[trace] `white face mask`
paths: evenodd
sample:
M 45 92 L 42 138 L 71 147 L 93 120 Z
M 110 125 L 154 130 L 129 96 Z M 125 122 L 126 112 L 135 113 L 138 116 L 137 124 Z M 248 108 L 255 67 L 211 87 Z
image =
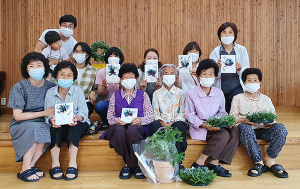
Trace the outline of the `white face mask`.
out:
M 204 86 L 205 87 L 211 87 L 213 85 L 215 78 L 216 77 L 212 78 L 201 78 L 200 76 L 200 85 Z
M 61 27 L 60 31 L 63 36 L 68 37 L 72 36 L 74 31 L 74 30 L 68 28 L 62 27 Z
M 163 83 L 167 85 L 169 87 L 173 85 L 175 81 L 175 75 L 165 75 L 161 76 L 163 77 Z
M 122 86 L 127 89 L 132 89 L 136 84 L 136 79 L 125 79 L 127 80 L 122 80 Z
M 150 59 L 151 60 L 146 60 L 146 65 L 157 65 L 158 64 L 158 60 Z
M 84 62 L 85 62 L 86 58 L 86 54 L 73 54 L 73 58 L 75 59 L 78 64 L 80 64 Z
M 195 53 L 191 53 L 188 55 L 191 55 L 192 61 L 193 62 L 194 62 L 198 61 L 199 57 L 199 54 Z
M 226 45 L 230 45 L 234 40 L 234 36 L 230 36 L 228 37 L 221 37 L 221 41 Z
M 252 94 L 256 92 L 260 89 L 260 83 L 247 83 L 249 84 L 245 84 L 245 91 L 252 93 Z
M 108 64 L 119 64 L 120 59 L 117 57 L 109 57 L 108 60 Z

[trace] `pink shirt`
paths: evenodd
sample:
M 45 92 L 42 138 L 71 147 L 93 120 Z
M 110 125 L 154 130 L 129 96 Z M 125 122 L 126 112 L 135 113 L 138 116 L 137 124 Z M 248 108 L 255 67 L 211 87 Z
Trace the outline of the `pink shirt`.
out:
M 199 84 L 198 86 L 194 88 L 187 91 L 185 95 L 185 112 L 186 118 L 189 123 L 189 134 L 192 139 L 202 140 L 206 141 L 207 130 L 203 128 L 198 127 L 204 122 L 210 117 L 218 117 L 222 115 L 227 115 L 227 112 L 225 110 L 225 100 L 223 92 L 219 88 L 212 87 L 209 95 L 206 95 L 203 91 Z
M 119 90 L 119 87 L 117 83 L 108 83 L 108 84 L 107 88 L 106 93 L 103 97 L 105 101 L 109 101 L 112 95 L 115 91 Z M 95 84 L 99 85 L 103 85 L 102 80 L 106 78 L 106 68 L 107 67 L 103 68 L 97 72 L 96 77 Z

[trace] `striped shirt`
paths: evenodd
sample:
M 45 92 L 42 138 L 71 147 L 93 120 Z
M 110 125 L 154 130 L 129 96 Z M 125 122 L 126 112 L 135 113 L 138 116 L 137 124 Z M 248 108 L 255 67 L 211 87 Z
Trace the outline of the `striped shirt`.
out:
M 90 125 L 90 121 L 88 118 L 88 110 L 87 105 L 85 101 L 84 94 L 81 88 L 72 85 L 69 90 L 65 98 L 65 100 L 63 100 L 58 92 L 58 86 L 53 87 L 48 90 L 46 94 L 45 101 L 45 105 L 44 109 L 46 109 L 51 106 L 55 106 L 55 104 L 57 104 L 73 102 L 73 114 L 82 116 L 83 120 L 80 122 L 86 122 Z M 54 116 L 50 116 L 45 118 L 46 123 L 50 124 L 49 119 Z

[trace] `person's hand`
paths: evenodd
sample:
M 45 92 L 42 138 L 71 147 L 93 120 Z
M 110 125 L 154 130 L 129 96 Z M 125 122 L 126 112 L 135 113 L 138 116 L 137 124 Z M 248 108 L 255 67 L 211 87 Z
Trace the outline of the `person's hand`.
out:
M 162 87 L 162 83 L 159 79 L 158 77 L 156 83 L 156 88 L 159 89 Z
M 88 96 L 88 100 L 90 100 L 90 103 L 93 104 L 95 103 L 96 99 L 96 92 L 95 91 L 91 91 L 89 95 Z
M 217 127 L 212 127 L 212 125 L 209 125 L 205 123 L 203 123 L 199 126 L 209 131 L 216 131 L 221 129 Z
M 264 123 L 264 127 L 270 127 L 275 123 Z
M 132 126 L 133 125 L 141 125 L 142 121 L 143 120 L 139 117 L 137 117 L 135 118 L 131 121 Z
M 106 78 L 102 80 L 102 84 L 104 89 L 107 89 L 108 84 L 107 83 L 107 79 Z
M 61 60 L 52 58 L 49 62 L 49 66 L 56 65 L 60 62 L 60 61 Z
M 48 117 L 55 114 L 55 109 L 52 108 L 55 106 L 51 106 L 49 107 L 45 110 L 43 112 L 44 117 Z
M 240 119 L 236 122 L 239 123 L 251 125 L 258 125 L 258 123 L 254 123 L 250 122 L 250 120 L 246 118 L 238 118 Z
M 60 125 L 56 125 L 55 116 L 53 116 L 50 120 L 51 124 L 52 122 L 52 127 L 55 128 L 60 128 L 61 126 Z
M 225 128 L 232 129 L 232 127 L 235 127 L 233 125 Z
M 141 81 L 143 82 L 140 83 L 140 90 L 144 90 L 147 84 L 147 80 L 145 79 Z
M 219 58 L 217 63 L 219 68 L 223 67 L 222 66 L 222 63 L 221 58 L 220 60 Z
M 236 70 L 239 71 L 243 68 L 242 67 L 240 63 L 236 62 L 235 67 L 236 65 Z
M 116 124 L 119 125 L 126 125 L 126 123 L 125 122 L 120 119 L 122 118 L 117 118 Z
M 196 70 L 192 70 L 191 75 L 193 75 L 198 76 L 196 74 Z
M 166 127 L 169 126 L 167 123 L 162 120 L 159 120 L 159 121 L 162 126 L 162 127 Z
M 82 121 L 83 119 L 84 118 L 80 115 L 75 115 L 75 117 L 77 120 L 78 121 Z
M 177 74 L 175 78 L 175 82 L 178 81 L 179 81 L 179 77 L 180 73 L 179 69 L 177 69 Z
M 77 120 L 78 122 L 77 117 L 77 115 L 73 115 L 73 120 L 72 118 L 73 123 L 68 124 L 69 126 L 73 126 L 77 125 Z

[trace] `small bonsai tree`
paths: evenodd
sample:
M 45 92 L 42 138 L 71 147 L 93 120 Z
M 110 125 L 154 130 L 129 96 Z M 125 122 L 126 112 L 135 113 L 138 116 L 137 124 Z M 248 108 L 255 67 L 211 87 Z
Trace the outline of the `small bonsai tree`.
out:
M 156 160 L 161 161 L 170 162 L 170 163 L 174 168 L 176 164 L 177 164 L 181 163 L 184 158 L 184 152 L 183 152 L 179 154 L 176 148 L 175 143 L 176 142 L 182 142 L 183 137 L 181 137 L 182 132 L 177 129 L 178 128 L 169 127 L 165 127 L 165 130 L 161 130 L 159 131 L 155 134 L 149 137 L 146 138 L 149 142 L 145 145 L 145 149 L 147 153 L 152 153 Z
M 208 185 L 216 178 L 216 174 L 213 173 L 213 170 L 209 170 L 207 167 L 201 168 L 203 167 L 199 167 L 195 168 L 185 169 L 180 170 L 180 178 L 188 184 L 195 186 L 201 186 Z
M 246 118 L 250 120 L 251 122 L 264 123 L 273 122 L 276 118 L 277 120 L 277 115 L 270 111 L 261 111 L 257 112 L 250 112 L 246 114 Z
M 235 116 L 231 115 L 222 115 L 224 116 L 216 117 L 211 117 L 206 120 L 206 123 L 213 126 L 214 127 L 226 127 L 231 126 L 235 124 L 236 124 L 236 120 Z

